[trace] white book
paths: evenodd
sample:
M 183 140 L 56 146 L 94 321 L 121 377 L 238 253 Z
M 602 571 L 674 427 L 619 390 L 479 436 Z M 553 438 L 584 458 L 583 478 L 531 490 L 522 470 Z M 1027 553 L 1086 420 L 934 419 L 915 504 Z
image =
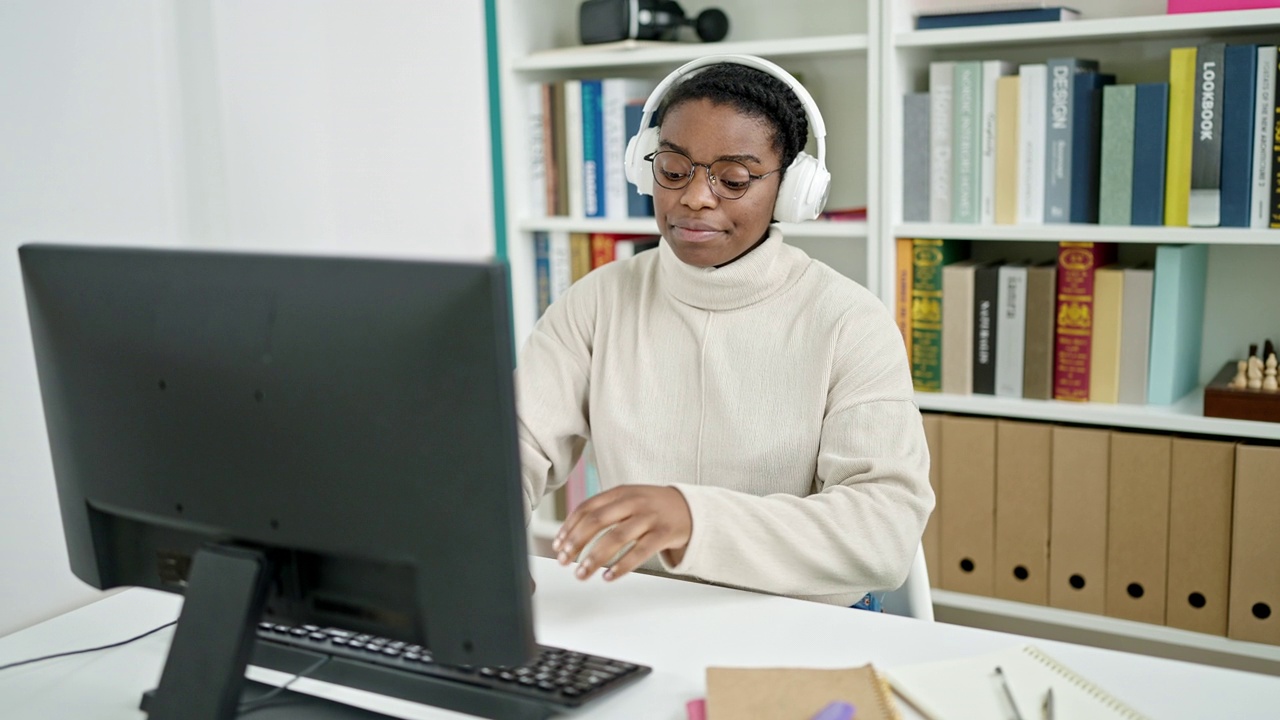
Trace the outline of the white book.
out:
M 1048 75 L 1046 64 L 1029 64 L 1020 66 L 1019 120 L 1018 195 L 1018 223 L 1042 225 L 1044 221 L 1045 179 L 1046 105 Z
M 628 78 L 607 78 L 602 81 L 601 102 L 603 142 L 605 217 L 612 219 L 628 219 L 628 188 L 624 168 L 625 150 L 629 139 L 626 133 L 626 107 L 628 102 L 636 99 L 645 100 L 657 83 L 646 79 Z
M 983 224 L 995 224 L 996 154 L 996 101 L 998 78 L 1015 73 L 1015 65 L 1009 61 L 983 61 L 982 70 L 982 100 L 979 202 L 979 222 Z
M 1255 102 L 1255 125 L 1253 177 L 1253 185 L 1251 195 L 1251 228 L 1264 228 L 1270 227 L 1270 212 L 1272 199 L 1271 180 L 1273 173 L 1273 135 L 1275 124 L 1275 101 L 1277 58 L 1277 46 L 1263 46 L 1258 48 Z
M 549 235 L 549 260 L 550 298 L 553 303 L 559 300 L 565 293 L 572 283 L 572 258 L 570 235 L 568 231 L 551 231 Z
M 566 80 L 563 85 L 565 126 L 565 167 L 558 170 L 567 173 L 568 208 L 570 217 L 581 218 L 585 216 L 583 166 L 584 161 L 583 140 L 581 80 Z
M 952 111 L 953 101 L 954 63 L 947 61 L 930 63 L 929 87 L 930 105 L 930 222 L 945 223 L 951 222 L 952 128 L 953 124 Z
M 1027 269 L 1026 265 L 1006 264 L 998 270 L 996 353 L 995 376 L 995 395 L 1005 397 L 1021 397 L 1023 389 L 1027 292 Z
M 542 100 L 543 85 L 539 83 L 530 83 L 526 88 L 527 129 L 530 165 L 528 216 L 534 218 L 546 217 L 547 192 L 546 181 L 548 149 L 543 142 L 545 125 L 548 120 L 544 114 Z
M 615 262 L 631 258 L 635 255 L 636 245 L 636 240 L 616 240 L 614 243 L 614 258 Z
M 1124 268 L 1122 292 L 1120 351 L 1119 364 L 1118 403 L 1146 405 L 1147 394 L 1150 336 L 1154 282 L 1154 271 L 1149 267 Z

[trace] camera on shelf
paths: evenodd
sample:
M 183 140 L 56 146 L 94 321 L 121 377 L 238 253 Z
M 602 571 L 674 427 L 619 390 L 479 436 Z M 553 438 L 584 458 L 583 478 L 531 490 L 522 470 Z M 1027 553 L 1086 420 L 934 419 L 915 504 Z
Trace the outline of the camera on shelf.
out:
M 694 18 L 689 18 L 677 2 L 670 0 L 587 0 L 581 4 L 579 12 L 579 27 L 580 41 L 584 44 L 595 44 L 632 39 L 645 40 L 675 41 L 681 28 L 689 26 L 694 28 L 699 39 L 705 42 L 716 42 L 725 38 L 729 30 L 729 22 L 725 12 L 714 8 L 705 9 Z

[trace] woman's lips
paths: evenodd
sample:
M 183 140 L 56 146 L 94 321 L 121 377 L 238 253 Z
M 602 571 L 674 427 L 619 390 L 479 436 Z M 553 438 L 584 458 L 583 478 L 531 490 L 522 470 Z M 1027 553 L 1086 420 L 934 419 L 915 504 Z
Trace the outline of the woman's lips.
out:
M 706 242 L 722 234 L 722 231 L 706 224 L 698 223 L 675 223 L 671 225 L 672 238 L 678 241 L 692 243 L 701 243 Z

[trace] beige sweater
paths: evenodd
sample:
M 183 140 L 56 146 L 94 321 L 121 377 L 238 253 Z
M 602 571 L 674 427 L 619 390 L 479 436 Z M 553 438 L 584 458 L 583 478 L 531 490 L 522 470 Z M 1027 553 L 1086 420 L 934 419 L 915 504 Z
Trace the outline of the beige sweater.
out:
M 889 312 L 871 292 L 784 242 L 775 227 L 766 242 L 722 269 L 687 266 L 666 246 L 595 270 L 575 284 L 542 317 L 520 354 L 517 375 L 519 426 L 526 510 L 564 483 L 589 437 L 593 442 L 602 490 L 630 483 L 673 485 L 683 493 L 692 514 L 692 535 L 681 563 L 664 570 L 712 582 L 848 606 L 869 591 L 896 588 L 906 577 L 935 499 L 928 480 L 929 457 L 902 341 Z

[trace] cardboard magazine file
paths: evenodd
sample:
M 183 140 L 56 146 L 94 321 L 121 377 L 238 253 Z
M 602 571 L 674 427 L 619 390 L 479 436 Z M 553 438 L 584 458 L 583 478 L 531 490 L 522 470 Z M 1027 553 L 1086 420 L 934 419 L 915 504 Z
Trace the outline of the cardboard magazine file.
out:
M 1222 636 L 1227 634 L 1229 575 L 1231 552 L 1232 512 L 1236 446 L 1229 442 L 1173 438 L 1172 445 L 1166 624 L 1172 627 Z
M 1241 445 L 1237 447 L 1231 573 L 1228 627 L 1228 636 L 1234 639 L 1280 645 L 1280 447 Z
M 930 568 L 941 568 L 940 547 L 941 508 L 942 504 L 941 468 L 942 460 L 941 449 L 942 415 L 926 413 L 922 415 L 927 445 L 930 456 L 930 482 L 935 494 L 935 507 L 928 520 L 922 538 L 922 545 L 926 560 L 926 566 Z M 938 585 L 938 576 L 936 570 L 931 584 Z
M 1054 607 L 1098 614 L 1105 613 L 1107 525 L 1110 434 L 1107 430 L 1055 427 L 1053 431 L 1049 579 L 1049 604 Z
M 1170 436 L 1139 433 L 1113 432 L 1111 436 L 1107 546 L 1106 615 L 1155 624 L 1165 624 L 1171 451 L 1172 442 Z
M 1052 424 L 999 420 L 997 426 L 995 556 L 995 595 L 999 598 L 1042 605 L 1048 605 L 1049 542 L 1052 441 Z
M 941 506 L 940 587 L 948 590 L 992 597 L 994 590 L 994 531 L 996 422 L 992 419 L 948 417 L 942 419 L 942 475 L 946 484 Z

